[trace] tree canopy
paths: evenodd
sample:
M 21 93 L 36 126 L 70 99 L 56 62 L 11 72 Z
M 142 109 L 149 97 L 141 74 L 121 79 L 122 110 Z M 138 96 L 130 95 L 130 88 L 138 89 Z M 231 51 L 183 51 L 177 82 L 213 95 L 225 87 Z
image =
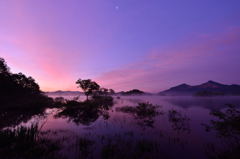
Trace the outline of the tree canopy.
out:
M 25 94 L 36 94 L 40 93 L 40 89 L 39 86 L 32 77 L 28 77 L 21 73 L 19 73 L 15 74 L 10 72 L 10 70 L 5 61 L 3 58 L 0 58 L 0 94 L 2 95 L 9 96 L 10 93 L 11 95 L 18 94 L 20 95 Z
M 84 80 L 81 79 L 77 80 L 76 84 L 80 85 L 79 86 L 84 92 L 87 98 L 88 101 L 88 96 L 92 94 L 100 89 L 100 87 L 96 82 L 91 80 L 92 79 L 88 79 Z

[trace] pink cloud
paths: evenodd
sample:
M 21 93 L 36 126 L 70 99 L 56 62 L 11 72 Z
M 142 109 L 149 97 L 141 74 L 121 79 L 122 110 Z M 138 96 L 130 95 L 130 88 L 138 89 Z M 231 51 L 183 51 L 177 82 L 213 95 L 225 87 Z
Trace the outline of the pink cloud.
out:
M 226 56 L 237 53 L 231 53 L 236 50 L 240 51 L 239 41 L 240 43 L 240 28 L 237 27 L 229 29 L 224 33 L 218 35 L 214 35 L 202 36 L 196 39 L 189 39 L 176 45 L 163 50 L 161 49 L 155 50 L 150 52 L 147 57 L 141 61 L 135 63 L 113 71 L 107 72 L 95 79 L 105 87 L 113 88 L 118 91 L 131 89 L 136 88 L 142 89 L 146 91 L 159 91 L 167 88 L 177 83 L 188 82 L 186 79 L 191 77 L 195 75 L 197 77 L 204 77 L 204 72 L 197 74 L 200 68 L 194 69 L 195 66 L 207 68 L 201 64 L 212 57 L 217 58 L 221 58 L 221 56 Z M 184 75 L 188 76 L 190 77 L 185 77 Z
M 72 68 L 71 63 L 72 62 L 69 58 L 65 50 L 61 50 L 61 43 L 57 37 L 52 34 L 41 33 L 44 31 L 39 28 L 33 24 L 33 20 L 31 16 L 27 12 L 27 10 L 22 3 L 16 3 L 11 4 L 12 8 L 7 9 L 9 11 L 4 13 L 8 16 L 7 20 L 3 21 L 7 33 L 2 35 L 0 38 L 0 56 L 5 58 L 12 69 L 13 72 L 18 72 L 22 71 L 28 75 L 33 76 L 40 85 L 42 90 L 56 90 L 56 88 L 63 89 L 74 89 L 73 82 L 73 74 L 71 71 Z M 3 49 L 3 47 L 7 47 L 7 49 Z
M 71 22 L 72 14 L 77 12 L 71 12 L 68 10 L 64 10 L 69 3 L 65 3 L 53 11 L 55 4 L 53 3 L 47 7 L 43 6 L 33 8 L 39 4 L 33 3 L 26 3 L 26 1 L 12 1 L 11 5 L 6 5 L 5 9 L 2 13 L 0 24 L 1 28 L 0 33 L 0 56 L 5 57 L 13 72 L 22 72 L 34 77 L 40 85 L 42 90 L 54 90 L 58 89 L 69 90 L 76 90 L 74 82 L 78 77 L 87 78 L 94 77 L 93 74 L 99 74 L 103 71 L 95 67 L 89 65 L 99 65 L 101 64 L 92 64 L 92 59 L 98 59 L 104 51 L 108 49 L 108 44 L 104 43 L 104 39 L 97 41 L 97 45 L 91 44 L 91 40 L 87 41 L 89 29 L 93 31 L 92 35 L 95 35 L 94 29 L 96 25 L 95 20 L 101 22 L 101 18 L 96 18 L 93 12 L 89 15 L 86 7 L 83 6 L 81 12 L 86 14 L 81 15 L 81 19 L 84 23 L 71 23 L 75 26 L 82 27 L 80 32 L 76 35 L 74 40 L 72 35 L 64 37 L 65 34 L 76 34 L 70 31 L 67 22 Z M 167 49 L 157 48 L 149 52 L 145 59 L 128 65 L 123 68 L 104 73 L 95 79 L 104 86 L 120 90 L 125 90 L 133 88 L 140 88 L 149 91 L 153 91 L 165 88 L 178 82 L 186 82 L 186 78 L 180 77 L 184 75 L 194 74 L 199 68 L 194 68 L 197 66 L 202 66 L 204 61 L 211 60 L 204 57 L 213 57 L 218 58 L 228 54 L 235 50 L 239 50 L 235 43 L 239 41 L 239 36 L 240 29 L 236 27 L 218 35 L 201 34 L 186 40 L 170 46 Z M 114 38 L 114 26 L 113 30 L 102 32 L 103 36 L 107 33 Z M 88 4 L 92 7 L 92 2 Z M 79 10 L 79 6 L 74 9 Z M 83 35 L 83 37 L 77 37 Z

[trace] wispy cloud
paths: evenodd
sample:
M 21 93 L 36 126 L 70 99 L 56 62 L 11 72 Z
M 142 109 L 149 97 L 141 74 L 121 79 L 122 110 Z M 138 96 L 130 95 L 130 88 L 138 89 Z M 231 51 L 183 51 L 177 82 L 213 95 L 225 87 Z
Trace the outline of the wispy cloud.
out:
M 167 88 L 175 84 L 183 82 L 198 82 L 202 80 L 208 80 L 208 78 L 217 78 L 217 76 L 222 67 L 228 67 L 228 69 L 234 69 L 234 61 L 231 68 L 230 64 L 227 66 L 221 65 L 221 61 L 227 60 L 232 57 L 240 58 L 239 51 L 240 53 L 240 28 L 236 27 L 234 28 L 228 28 L 226 32 L 216 35 L 209 35 L 193 37 L 177 44 L 166 49 L 159 49 L 151 51 L 143 60 L 119 69 L 107 72 L 96 78 L 102 85 L 120 90 L 125 90 L 135 88 L 139 88 L 148 91 L 159 91 Z M 236 67 L 235 72 L 236 74 Z
M 239 11 L 238 7 L 234 8 L 231 6 L 240 6 L 236 3 L 212 2 L 209 6 L 202 2 L 197 11 L 192 14 L 192 9 L 196 6 L 195 2 L 188 6 L 183 3 L 179 3 L 180 10 L 176 5 L 176 12 L 169 12 L 173 6 L 169 3 L 164 3 L 156 1 L 150 3 L 144 2 L 135 2 L 139 5 L 132 5 L 132 2 L 124 1 L 120 10 L 117 13 L 112 4 L 108 2 L 82 1 L 61 1 L 57 2 L 45 0 L 37 1 L 25 0 L 27 1 L 10 0 L 12 1 L 0 1 L 0 56 L 4 57 L 14 72 L 22 72 L 35 78 L 43 90 L 54 90 L 58 89 L 69 90 L 77 89 L 74 81 L 78 78 L 94 78 L 104 86 L 120 90 L 125 90 L 133 88 L 139 88 L 148 91 L 157 91 L 182 82 L 202 82 L 203 80 L 214 79 L 224 82 L 240 82 L 240 77 L 230 77 L 239 73 L 236 69 L 239 65 L 239 28 L 230 28 L 222 33 L 216 33 L 228 26 L 239 25 L 237 15 Z M 189 37 L 183 41 L 178 40 L 183 36 Z M 210 6 L 216 6 L 214 13 Z M 215 30 L 217 24 L 224 24 Z M 196 16 L 205 17 L 196 20 Z M 197 36 L 188 36 L 197 32 Z M 199 34 L 203 30 L 208 33 Z M 226 17 L 233 17 L 226 21 Z

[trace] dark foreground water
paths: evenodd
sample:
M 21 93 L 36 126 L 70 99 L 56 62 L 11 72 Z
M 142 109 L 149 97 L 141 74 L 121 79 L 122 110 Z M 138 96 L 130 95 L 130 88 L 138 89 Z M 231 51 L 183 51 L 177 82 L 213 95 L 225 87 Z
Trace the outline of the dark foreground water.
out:
M 58 153 L 64 158 L 78 159 L 79 158 L 130 158 L 135 158 L 192 159 L 223 158 L 239 158 L 240 143 L 240 130 L 239 126 L 240 118 L 237 106 L 240 105 L 240 97 L 172 97 L 150 96 L 131 96 L 127 97 L 114 98 L 114 106 L 104 112 L 98 113 L 92 113 L 91 115 L 65 116 L 59 116 L 60 109 L 47 109 L 45 116 L 36 116 L 27 122 L 20 125 L 28 126 L 35 123 L 39 125 L 41 133 L 52 140 L 58 140 L 61 148 Z M 124 111 L 120 107 L 130 106 L 134 107 L 143 102 L 148 102 L 154 105 L 157 105 L 156 114 L 139 115 L 130 111 Z

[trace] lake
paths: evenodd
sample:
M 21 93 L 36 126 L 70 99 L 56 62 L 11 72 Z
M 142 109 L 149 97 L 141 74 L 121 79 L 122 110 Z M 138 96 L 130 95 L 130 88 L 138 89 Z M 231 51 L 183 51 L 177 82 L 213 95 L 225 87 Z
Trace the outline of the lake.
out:
M 138 158 L 193 159 L 224 158 L 237 152 L 240 144 L 239 135 L 239 125 L 230 124 L 235 121 L 234 115 L 239 115 L 238 107 L 240 104 L 240 97 L 178 97 L 156 96 L 122 96 L 120 97 L 114 96 L 114 105 L 108 109 L 100 112 L 95 112 L 88 115 L 80 114 L 74 116 L 58 115 L 62 110 L 62 108 L 46 109 L 44 116 L 35 116 L 30 120 L 20 124 L 28 127 L 36 122 L 40 127 L 42 134 L 53 140 L 58 140 L 61 147 L 59 153 L 64 158 L 123 158 Z M 156 113 L 141 114 L 131 110 L 121 108 L 137 107 L 139 103 L 147 103 L 154 106 Z M 68 99 L 74 98 L 71 96 L 64 97 Z M 236 117 L 239 122 L 239 116 Z M 79 99 L 83 100 L 84 96 Z M 219 111 L 222 112 L 219 116 Z

